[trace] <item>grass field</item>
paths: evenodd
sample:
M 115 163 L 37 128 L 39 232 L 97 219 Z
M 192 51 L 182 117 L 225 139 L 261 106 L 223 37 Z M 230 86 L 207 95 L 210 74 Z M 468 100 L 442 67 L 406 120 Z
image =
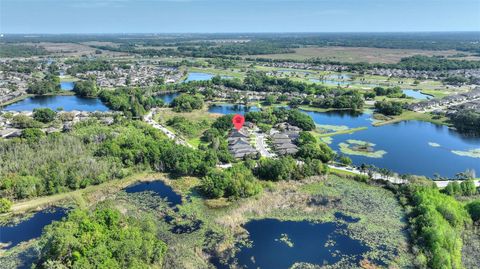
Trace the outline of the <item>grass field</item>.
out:
M 299 60 L 303 60 L 311 58 L 319 58 L 323 60 L 337 61 L 354 63 L 358 62 L 379 63 L 396 63 L 402 58 L 417 55 L 434 56 L 438 55 L 445 56 L 452 56 L 458 54 L 458 52 L 454 50 L 435 51 L 425 50 L 403 49 L 368 48 L 366 47 L 308 47 L 306 48 L 301 48 L 295 49 L 295 53 L 278 54 L 256 55 L 255 57 L 261 58 L 278 59 Z

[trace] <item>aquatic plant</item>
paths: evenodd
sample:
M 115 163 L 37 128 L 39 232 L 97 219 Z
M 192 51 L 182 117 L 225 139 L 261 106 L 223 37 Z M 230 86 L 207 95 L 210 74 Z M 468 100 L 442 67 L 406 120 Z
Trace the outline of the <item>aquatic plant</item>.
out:
M 451 152 L 457 155 L 462 156 L 474 158 L 480 158 L 480 148 L 476 149 L 472 149 L 467 151 L 453 150 Z
M 373 158 L 382 158 L 384 154 L 388 153 L 387 152 L 383 150 L 374 151 L 376 150 L 374 148 L 375 144 L 365 141 L 349 139 L 339 144 L 340 150 L 342 153 L 350 155 L 356 155 L 368 157 Z
M 437 143 L 433 142 L 428 142 L 428 144 L 432 147 L 440 147 L 441 145 Z

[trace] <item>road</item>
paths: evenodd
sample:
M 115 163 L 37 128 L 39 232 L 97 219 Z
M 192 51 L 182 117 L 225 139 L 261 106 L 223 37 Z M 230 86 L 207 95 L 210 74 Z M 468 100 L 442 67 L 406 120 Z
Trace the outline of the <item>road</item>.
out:
M 144 116 L 144 121 L 163 132 L 167 137 L 173 140 L 178 144 L 181 144 L 193 148 L 193 146 L 160 124 L 153 120 L 154 111 L 152 109 L 148 114 Z M 256 138 L 256 148 L 260 153 L 263 157 L 272 158 L 276 156 L 276 155 L 268 151 L 265 134 L 258 132 L 258 130 L 255 130 L 254 134 Z M 379 173 L 374 173 L 371 177 L 375 180 L 385 180 L 391 182 L 395 184 L 407 184 L 408 180 L 392 176 L 386 176 Z M 358 169 L 354 167 L 348 166 L 346 167 L 333 164 L 329 164 L 328 166 L 335 169 L 356 174 L 364 175 L 368 175 L 368 173 L 363 172 Z M 443 188 L 447 186 L 449 182 L 453 181 L 443 180 L 445 181 L 434 181 L 438 188 Z M 227 164 L 225 165 L 217 166 L 220 168 L 227 168 L 232 166 Z M 478 188 L 480 185 L 480 181 L 476 180 L 475 184 Z M 461 183 L 463 181 L 457 180 L 455 181 Z
M 144 117 L 144 121 L 149 124 L 153 127 L 161 131 L 169 138 L 175 141 L 175 143 L 179 144 L 193 148 L 193 146 L 191 145 L 183 139 L 179 137 L 174 133 L 172 132 L 162 125 L 153 120 L 154 111 L 152 108 Z
M 255 145 L 256 149 L 260 152 L 261 156 L 269 158 L 276 156 L 270 152 L 269 151 L 267 147 L 265 134 L 264 133 L 260 133 L 256 130 L 254 133 L 255 137 L 256 137 L 256 141 Z
M 408 180 L 396 177 L 386 176 L 379 173 L 374 173 L 371 177 L 375 180 L 385 180 L 391 182 L 395 184 L 407 184 Z M 363 172 L 359 170 L 356 168 L 348 166 L 347 167 L 335 165 L 336 164 L 329 164 L 328 166 L 335 169 L 362 175 L 368 175 L 368 173 Z M 445 180 L 441 181 L 432 181 L 438 186 L 436 187 L 442 188 L 446 187 L 450 182 L 454 182 L 454 181 L 450 180 Z M 476 180 L 478 181 L 474 181 L 475 184 L 478 188 L 480 185 L 480 181 Z M 459 180 L 455 180 L 455 183 L 456 182 L 460 183 L 463 181 Z

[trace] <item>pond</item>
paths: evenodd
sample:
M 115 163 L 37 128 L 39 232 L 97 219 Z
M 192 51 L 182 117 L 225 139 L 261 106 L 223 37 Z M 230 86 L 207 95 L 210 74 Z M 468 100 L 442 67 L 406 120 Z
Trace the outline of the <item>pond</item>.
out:
M 156 96 L 156 98 L 162 99 L 163 100 L 165 104 L 170 104 L 176 97 L 180 95 L 180 93 L 178 92 L 174 92 L 170 93 L 163 93 Z
M 243 115 L 247 112 L 253 112 L 260 111 L 260 108 L 259 108 L 255 106 L 247 106 L 236 104 L 213 104 L 209 107 L 208 112 L 226 115 L 227 114 L 239 114 Z
M 329 79 L 323 80 L 311 78 L 310 81 L 315 83 L 319 83 L 333 86 L 342 85 L 349 85 L 353 83 L 351 81 L 347 81 L 333 80 Z
M 336 80 L 349 80 L 351 79 L 351 75 L 345 74 L 331 74 L 327 76 L 329 79 Z
M 333 264 L 345 257 L 350 262 L 357 265 L 362 258 L 362 255 L 371 249 L 360 242 L 340 233 L 345 226 L 334 223 L 314 223 L 306 221 L 282 221 L 274 219 L 263 219 L 248 222 L 244 227 L 249 232 L 249 239 L 252 243 L 251 247 L 242 246 L 235 257 L 238 261 L 239 265 L 245 268 L 277 268 L 275 269 L 289 268 L 294 264 L 298 262 L 303 262 L 318 265 Z
M 187 78 L 184 82 L 197 81 L 204 81 L 212 79 L 214 76 L 213 74 L 197 72 L 189 72 Z
M 44 227 L 50 224 L 54 221 L 61 220 L 67 213 L 67 209 L 57 207 L 45 209 L 34 214 L 32 217 L 12 226 L 0 226 L 0 244 L 7 244 L 6 249 L 9 249 L 17 245 L 22 242 L 30 240 L 35 238 L 40 237 Z
M 469 156 L 462 156 L 462 152 L 466 152 L 480 148 L 480 138 L 466 137 L 447 127 L 421 121 L 407 121 L 378 127 L 374 127 L 369 124 L 370 115 L 364 114 L 358 116 L 339 112 L 322 113 L 318 112 L 304 112 L 311 115 L 317 125 L 328 125 L 347 126 L 351 128 L 368 126 L 368 129 L 349 134 L 333 136 L 331 144 L 332 149 L 340 153 L 340 144 L 350 140 L 372 142 L 376 151 L 386 151 L 380 158 L 356 155 L 348 155 L 356 166 L 364 163 L 391 170 L 403 174 L 410 174 L 423 175 L 431 177 L 437 173 L 442 176 L 453 177 L 458 173 L 470 168 L 480 172 L 480 159 Z
M 76 96 L 35 96 L 27 98 L 15 103 L 6 106 L 3 110 L 12 111 L 31 111 L 36 108 L 49 108 L 53 110 L 58 110 L 56 109 L 61 108 L 65 111 L 70 111 L 74 110 L 83 111 L 108 111 L 109 109 L 106 105 L 101 102 L 99 98 L 87 98 Z
M 404 89 L 403 92 L 406 96 L 421 100 L 433 99 L 433 96 L 426 94 L 422 93 L 421 91 L 410 89 Z
M 182 203 L 181 195 L 177 194 L 171 187 L 167 185 L 161 180 L 155 180 L 157 181 L 146 182 L 142 182 L 129 186 L 124 189 L 127 193 L 150 192 L 152 192 L 156 195 L 166 200 L 170 206 L 174 207 Z
M 60 87 L 62 91 L 63 90 L 69 91 L 73 90 L 75 83 L 72 81 L 64 81 L 60 83 Z

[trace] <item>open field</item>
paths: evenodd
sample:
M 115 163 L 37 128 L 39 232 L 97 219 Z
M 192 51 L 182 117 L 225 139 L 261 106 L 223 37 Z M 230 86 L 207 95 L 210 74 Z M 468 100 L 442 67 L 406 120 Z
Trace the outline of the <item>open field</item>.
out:
M 253 56 L 260 58 L 280 59 L 297 60 L 303 60 L 311 58 L 319 58 L 323 60 L 346 62 L 354 63 L 358 62 L 379 63 L 397 63 L 401 58 L 408 57 L 415 55 L 436 56 L 453 56 L 459 53 L 458 51 L 452 50 L 435 51 L 431 50 L 397 49 L 374 48 L 362 47 L 308 47 L 306 48 L 301 48 L 295 49 L 295 53 L 275 54 L 259 55 Z
M 61 56 L 76 57 L 84 55 L 90 55 L 95 54 L 96 49 L 85 44 L 75 43 L 63 43 L 43 42 L 38 43 L 23 43 L 26 45 L 34 45 L 42 47 L 46 50 L 51 53 L 52 56 Z M 102 55 L 115 56 L 127 55 L 126 53 L 122 53 L 102 50 Z

